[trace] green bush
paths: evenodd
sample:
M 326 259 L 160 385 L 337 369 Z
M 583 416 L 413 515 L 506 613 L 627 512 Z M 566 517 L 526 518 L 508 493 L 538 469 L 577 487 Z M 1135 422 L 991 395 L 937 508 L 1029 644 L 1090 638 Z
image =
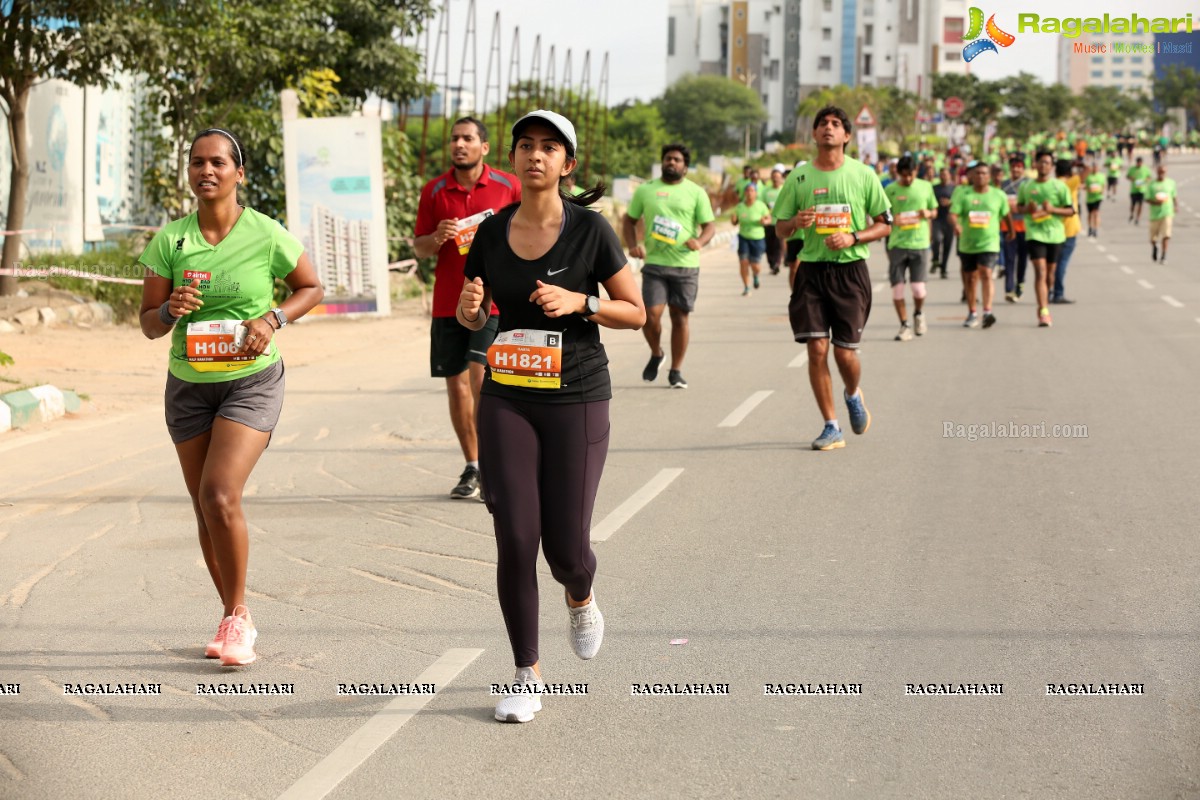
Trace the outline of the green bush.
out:
M 141 280 L 145 269 L 137 263 L 146 239 L 139 236 L 117 241 L 114 247 L 78 255 L 64 254 L 40 254 L 19 262 L 21 269 L 44 269 L 56 267 L 105 276 Z M 136 320 L 141 301 L 142 289 L 140 284 L 113 283 L 84 278 L 67 277 L 55 275 L 45 278 L 49 286 L 112 306 L 115 321 L 128 322 Z

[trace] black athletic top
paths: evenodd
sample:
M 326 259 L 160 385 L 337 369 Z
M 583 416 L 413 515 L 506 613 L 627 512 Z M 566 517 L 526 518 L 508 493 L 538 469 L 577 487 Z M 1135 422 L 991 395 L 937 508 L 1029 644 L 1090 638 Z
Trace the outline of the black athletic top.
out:
M 513 386 L 494 381 L 490 367 L 481 392 L 515 400 L 551 403 L 575 403 L 612 399 L 607 360 L 596 323 L 575 313 L 556 318 L 547 317 L 538 305 L 527 298 L 537 289 L 537 280 L 583 294 L 599 296 L 599 284 L 617 274 L 628 263 L 618 237 L 607 221 L 589 209 L 564 201 L 564 222 L 558 240 L 544 256 L 531 262 L 516 255 L 508 245 L 508 226 L 519 205 L 510 205 L 480 224 L 466 262 L 465 275 L 468 281 L 480 276 L 500 311 L 500 333 L 524 329 L 562 332 L 561 387 L 553 389 Z

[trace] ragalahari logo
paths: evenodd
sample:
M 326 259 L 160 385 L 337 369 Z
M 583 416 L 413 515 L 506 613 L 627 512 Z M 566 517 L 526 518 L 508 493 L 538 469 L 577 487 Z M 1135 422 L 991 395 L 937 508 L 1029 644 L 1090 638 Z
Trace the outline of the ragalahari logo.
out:
M 963 37 L 963 41 L 968 42 L 963 49 L 963 60 L 969 62 L 986 51 L 999 52 L 997 47 L 1008 47 L 1015 41 L 1015 37 L 999 28 L 996 24 L 994 14 L 988 18 L 985 27 L 983 10 L 973 6 L 969 10 L 969 29 Z M 988 38 L 979 38 L 985 31 Z

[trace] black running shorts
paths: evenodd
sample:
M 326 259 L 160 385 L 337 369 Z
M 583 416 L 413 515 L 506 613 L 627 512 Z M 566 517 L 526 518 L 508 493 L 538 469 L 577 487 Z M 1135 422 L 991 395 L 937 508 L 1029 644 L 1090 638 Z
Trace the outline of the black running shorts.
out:
M 826 262 L 800 262 L 789 306 L 789 317 L 796 342 L 806 342 L 811 339 L 830 338 L 835 346 L 852 349 L 858 348 L 872 306 L 872 290 L 870 277 L 865 259 L 846 263 Z

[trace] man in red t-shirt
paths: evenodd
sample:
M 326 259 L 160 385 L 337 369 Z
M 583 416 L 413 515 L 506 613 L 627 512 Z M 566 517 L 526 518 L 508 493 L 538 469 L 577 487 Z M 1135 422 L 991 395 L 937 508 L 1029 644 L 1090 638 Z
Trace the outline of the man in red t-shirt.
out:
M 455 121 L 450 136 L 452 169 L 426 184 L 421 194 L 415 228 L 414 251 L 418 258 L 437 256 L 431 330 L 431 376 L 446 378 L 451 420 L 467 464 L 450 496 L 455 499 L 480 498 L 477 441 L 475 414 L 487 362 L 486 353 L 498 331 L 498 311 L 493 307 L 487 326 L 475 333 L 460 325 L 455 315 L 464 280 L 465 261 L 476 229 L 483 217 L 521 199 L 521 186 L 516 176 L 490 168 L 482 161 L 490 150 L 485 124 L 468 116 Z

